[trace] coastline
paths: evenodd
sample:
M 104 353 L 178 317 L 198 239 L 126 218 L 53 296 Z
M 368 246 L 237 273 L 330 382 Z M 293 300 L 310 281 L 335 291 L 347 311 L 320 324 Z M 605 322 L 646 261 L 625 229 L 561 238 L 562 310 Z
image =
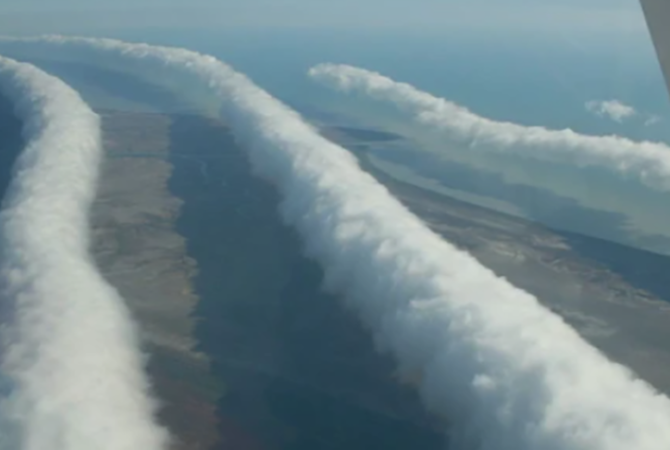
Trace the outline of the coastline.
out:
M 662 281 L 670 265 L 670 257 L 660 254 L 576 233 L 561 231 L 518 217 L 448 196 L 397 178 L 379 168 L 366 158 L 367 144 L 338 129 L 326 133 L 358 157 L 360 166 L 388 188 L 390 192 L 432 229 L 454 245 L 468 252 L 495 273 L 537 297 L 542 304 L 563 318 L 586 340 L 612 360 L 628 367 L 642 379 L 666 395 L 670 395 L 670 353 L 666 344 L 670 336 L 667 326 L 670 321 L 670 288 Z

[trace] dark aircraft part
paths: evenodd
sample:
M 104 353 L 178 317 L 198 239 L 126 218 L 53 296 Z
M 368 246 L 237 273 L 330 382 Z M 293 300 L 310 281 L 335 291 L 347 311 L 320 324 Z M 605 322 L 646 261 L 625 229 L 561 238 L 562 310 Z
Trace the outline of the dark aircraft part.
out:
M 670 0 L 641 0 L 642 6 L 650 32 L 665 79 L 669 91 L 670 93 Z

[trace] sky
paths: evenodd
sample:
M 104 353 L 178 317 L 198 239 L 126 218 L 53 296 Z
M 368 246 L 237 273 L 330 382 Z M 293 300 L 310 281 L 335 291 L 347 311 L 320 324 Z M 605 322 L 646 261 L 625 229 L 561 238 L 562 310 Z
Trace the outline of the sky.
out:
M 190 27 L 285 28 L 376 30 L 399 30 L 407 32 L 440 33 L 450 29 L 489 31 L 502 30 L 508 32 L 523 30 L 562 31 L 578 29 L 582 32 L 595 33 L 610 32 L 615 34 L 643 29 L 637 0 L 511 0 L 503 2 L 499 0 L 216 0 L 118 0 L 111 2 L 104 0 L 0 0 L 0 26 L 5 33 L 69 32 L 157 27 L 186 28 Z
M 670 401 L 592 349 L 566 323 L 525 292 L 496 275 L 466 253 L 440 239 L 358 166 L 350 153 L 321 136 L 293 112 L 228 67 L 203 56 L 172 50 L 90 39 L 86 41 L 48 38 L 34 42 L 43 53 L 65 54 L 85 63 L 95 60 L 107 67 L 128 66 L 177 82 L 183 90 L 191 88 L 219 100 L 222 117 L 241 146 L 247 150 L 255 172 L 270 180 L 282 196 L 282 219 L 298 231 L 308 254 L 325 268 L 325 287 L 331 292 L 347 295 L 347 305 L 374 334 L 377 347 L 397 359 L 399 376 L 416 384 L 429 410 L 447 419 L 456 442 L 490 448 L 613 449 L 660 450 L 670 439 Z M 128 442 L 128 448 L 163 449 L 161 429 L 154 426 L 143 390 L 147 385 L 138 372 L 139 352 L 118 308 L 124 304 L 99 285 L 94 268 L 86 266 L 84 211 L 90 202 L 100 146 L 97 120 L 73 91 L 70 96 L 39 79 L 31 86 L 27 77 L 6 71 L 10 92 L 24 102 L 26 115 L 35 110 L 32 145 L 14 197 L 1 230 L 10 246 L 8 266 L 10 300 L 19 295 L 18 324 L 8 329 L 10 357 L 1 366 L 15 385 L 4 418 L 28 418 L 11 424 L 35 448 L 46 448 L 59 436 L 66 450 L 115 449 Z M 572 150 L 584 151 L 592 140 L 505 124 L 493 125 L 452 108 L 458 116 L 476 124 L 483 141 L 513 143 L 538 145 L 549 146 L 581 143 Z M 614 150 L 605 160 L 612 164 L 623 153 L 607 138 L 598 155 Z M 427 105 L 425 94 L 410 91 L 418 106 Z M 44 225 L 39 216 L 56 218 L 57 227 Z M 439 99 L 433 99 L 434 112 L 446 111 Z M 93 401 L 81 401 L 82 385 Z M 534 433 L 528 433 L 528 423 L 536 424 Z M 574 434 L 574 423 L 580 423 L 580 433 Z M 53 152 L 60 146 L 74 151 Z M 99 423 L 111 424 L 100 433 Z M 398 92 L 407 93 L 407 87 L 397 86 Z M 109 439 L 94 441 L 107 432 Z M 73 193 L 75 200 L 62 203 Z

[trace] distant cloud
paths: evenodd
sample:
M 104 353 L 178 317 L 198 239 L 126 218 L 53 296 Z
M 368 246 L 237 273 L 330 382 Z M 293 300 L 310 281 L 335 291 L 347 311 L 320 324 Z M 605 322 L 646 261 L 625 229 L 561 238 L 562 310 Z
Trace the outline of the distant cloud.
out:
M 447 419 L 453 447 L 489 449 L 616 450 L 665 450 L 670 439 L 670 400 L 591 347 L 559 317 L 541 305 L 535 297 L 517 288 L 430 230 L 357 163 L 353 154 L 320 136 L 294 112 L 247 79 L 213 57 L 184 50 L 128 44 L 117 41 L 59 37 L 48 37 L 22 41 L 52 55 L 62 46 L 63 55 L 90 63 L 139 68 L 188 85 L 222 101 L 220 111 L 258 174 L 273 182 L 283 198 L 280 208 L 282 218 L 302 235 L 305 254 L 321 263 L 324 270 L 324 289 L 343 294 L 346 308 L 356 314 L 372 333 L 377 349 L 396 356 L 403 378 L 417 380 L 419 393 L 430 411 Z M 352 68 L 324 66 L 322 75 L 346 86 L 367 88 L 413 108 L 422 107 L 435 119 L 454 118 L 462 120 L 443 122 L 490 141 L 497 138 L 512 147 L 530 143 L 534 149 L 570 140 L 575 141 L 574 154 L 594 138 L 575 137 L 575 132 L 551 133 L 547 130 L 485 121 L 460 108 L 379 75 Z M 80 450 L 64 446 L 32 445 L 21 449 Z M 130 442 L 112 449 L 155 448 Z M 53 402 L 49 396 L 42 410 L 51 411 Z M 614 146 L 607 140 L 599 154 Z M 85 450 L 102 447 L 90 444 Z
M 625 104 L 617 100 L 595 101 L 589 101 L 585 103 L 586 110 L 600 117 L 606 117 L 614 121 L 621 123 L 625 120 L 634 117 L 638 115 L 638 112 L 631 106 Z
M 644 122 L 644 125 L 647 126 L 651 126 L 661 122 L 662 118 L 660 116 L 654 115 L 648 115 L 648 116 Z
M 652 126 L 662 121 L 661 117 L 657 115 L 638 111 L 633 107 L 618 100 L 594 101 L 585 102 L 586 110 L 597 116 L 607 118 L 619 123 L 622 123 L 626 120 L 636 117 L 643 121 L 643 126 Z
M 581 134 L 569 129 L 554 130 L 539 126 L 526 126 L 509 122 L 500 122 L 480 116 L 461 106 L 446 99 L 433 96 L 408 84 L 395 81 L 378 73 L 346 65 L 322 64 L 310 69 L 309 74 L 315 80 L 325 85 L 346 93 L 365 94 L 374 100 L 387 103 L 403 114 L 403 118 L 433 133 L 439 133 L 441 139 L 457 143 L 469 149 L 495 153 L 506 152 L 549 162 L 574 165 L 581 168 L 599 166 L 623 175 L 634 177 L 651 188 L 670 191 L 670 147 L 666 144 L 646 141 L 640 142 L 614 135 L 600 136 Z M 640 113 L 615 100 L 607 102 L 595 102 L 594 110 L 596 114 L 603 114 L 607 111 L 620 121 L 627 117 L 645 120 L 656 116 L 646 113 Z M 623 108 L 611 106 L 622 105 Z

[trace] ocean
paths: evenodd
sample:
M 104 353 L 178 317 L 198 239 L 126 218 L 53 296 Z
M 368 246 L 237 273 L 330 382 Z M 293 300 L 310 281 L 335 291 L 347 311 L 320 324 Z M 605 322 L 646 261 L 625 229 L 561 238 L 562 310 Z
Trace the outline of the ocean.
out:
M 390 106 L 331 91 L 308 79 L 307 72 L 313 65 L 326 62 L 350 64 L 378 72 L 469 108 L 474 113 L 494 120 L 555 129 L 568 129 L 588 135 L 617 135 L 640 141 L 670 142 L 670 102 L 653 48 L 647 33 L 612 31 L 611 36 L 519 36 L 484 36 L 450 33 L 424 35 L 408 33 L 344 32 L 305 30 L 201 30 L 183 29 L 117 33 L 116 38 L 183 47 L 217 56 L 316 123 L 383 129 L 410 137 L 402 154 L 384 151 L 383 146 L 375 149 L 374 156 L 388 163 L 401 163 L 412 178 L 439 183 L 454 192 L 507 202 L 501 212 L 518 211 L 518 215 L 558 229 L 609 239 L 632 246 L 670 254 L 670 214 L 665 193 L 652 190 L 638 182 L 598 168 L 580 168 L 567 164 L 539 163 L 528 158 L 477 153 L 443 144 L 440 138 L 428 136 Z M 635 108 L 638 115 L 620 123 L 587 111 L 587 101 L 618 100 Z M 457 169 L 461 176 L 443 180 Z M 430 174 L 422 169 L 430 165 Z

